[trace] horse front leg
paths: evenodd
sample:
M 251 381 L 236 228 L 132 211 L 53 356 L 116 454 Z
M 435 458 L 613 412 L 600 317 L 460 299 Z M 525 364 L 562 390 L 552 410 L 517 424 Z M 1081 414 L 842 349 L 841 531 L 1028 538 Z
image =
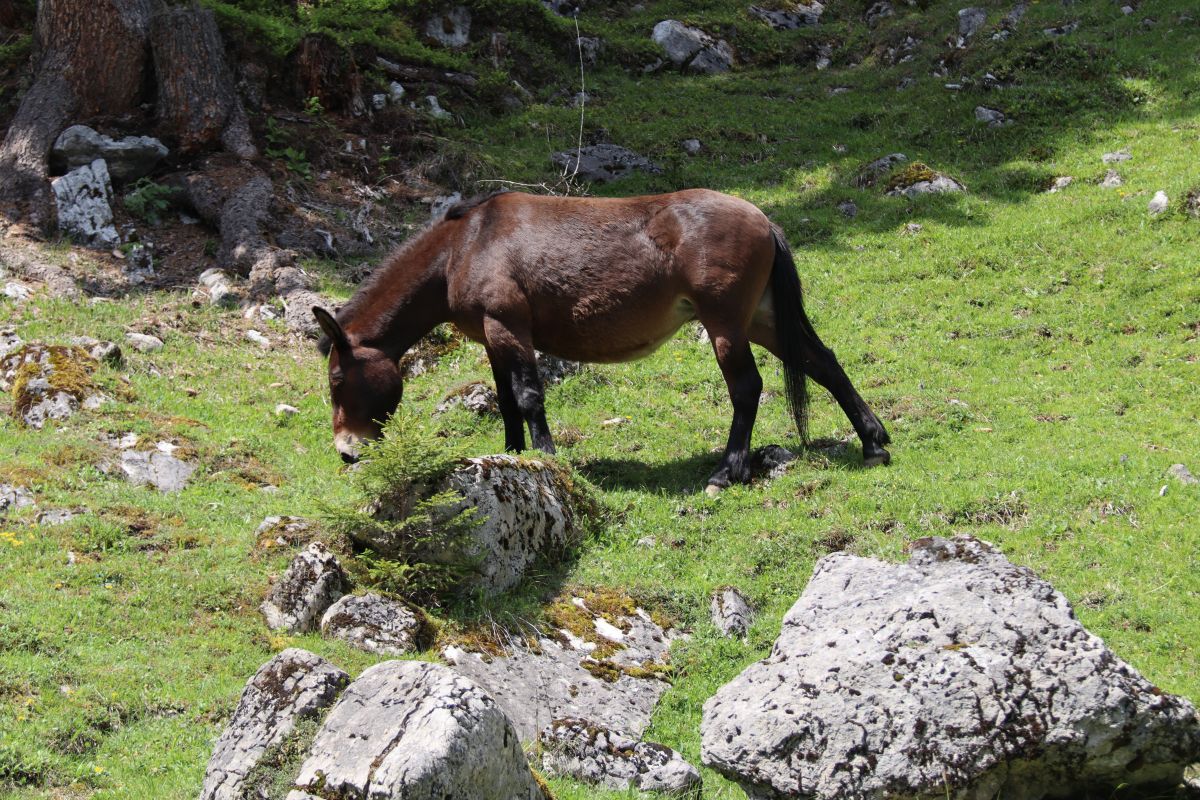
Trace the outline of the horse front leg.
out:
M 708 480 L 707 493 L 713 495 L 734 482 L 746 483 L 750 481 L 749 452 L 752 430 L 756 417 L 763 383 L 754 361 L 746 335 L 732 336 L 718 333 L 710 329 L 713 349 L 726 382 L 733 408 L 733 416 L 726 450 L 717 468 Z
M 519 452 L 525 450 L 525 425 L 513 389 L 512 370 L 504 366 L 498 356 L 489 349 L 488 355 L 492 368 L 496 389 L 498 406 L 503 420 L 505 439 L 505 452 Z
M 498 399 L 504 397 L 501 389 L 502 373 L 507 376 L 506 386 L 519 415 L 515 423 L 518 427 L 522 418 L 528 426 L 533 447 L 554 455 L 555 450 L 544 408 L 544 388 L 537 369 L 536 353 L 526 329 L 512 322 L 489 316 L 484 319 L 484 329 L 489 356 L 497 382 Z M 505 418 L 506 448 L 513 437 L 508 416 L 501 404 L 501 411 Z M 522 431 L 519 435 L 520 446 L 524 447 L 524 436 Z

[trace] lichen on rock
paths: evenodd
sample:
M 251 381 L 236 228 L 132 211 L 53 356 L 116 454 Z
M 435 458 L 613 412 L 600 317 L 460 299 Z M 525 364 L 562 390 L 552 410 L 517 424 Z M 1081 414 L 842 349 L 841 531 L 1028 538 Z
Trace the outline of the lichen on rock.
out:
M 0 385 L 11 393 L 13 398 L 13 416 L 29 427 L 41 429 L 48 420 L 63 420 L 75 413 L 85 399 L 97 392 L 97 386 L 93 379 L 98 363 L 81 347 L 30 343 L 6 355 L 0 362 Z

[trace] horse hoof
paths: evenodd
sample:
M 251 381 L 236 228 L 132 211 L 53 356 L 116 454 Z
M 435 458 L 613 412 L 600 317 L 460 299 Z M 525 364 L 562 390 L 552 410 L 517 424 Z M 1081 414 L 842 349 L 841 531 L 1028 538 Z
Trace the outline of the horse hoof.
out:
M 719 496 L 723 490 L 723 487 L 715 484 L 708 484 L 705 490 L 705 494 L 710 498 L 715 498 Z
M 890 464 L 891 457 L 887 450 L 880 448 L 872 453 L 864 453 L 864 458 L 863 462 L 865 467 L 871 467 Z

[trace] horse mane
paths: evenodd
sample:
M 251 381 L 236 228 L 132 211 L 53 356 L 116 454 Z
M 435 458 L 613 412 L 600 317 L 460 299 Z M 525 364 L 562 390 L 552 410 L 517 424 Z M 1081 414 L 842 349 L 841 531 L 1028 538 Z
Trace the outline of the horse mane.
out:
M 344 324 L 351 319 L 379 284 L 383 283 L 393 267 L 402 262 L 407 253 L 411 250 L 444 221 L 460 219 L 470 212 L 502 194 L 509 193 L 509 189 L 500 189 L 488 193 L 480 194 L 459 202 L 450 207 L 442 217 L 433 221 L 417 234 L 411 237 L 390 253 L 381 264 L 362 281 L 352 297 L 336 310 L 335 317 L 339 323 Z M 323 333 L 316 344 L 322 356 L 328 356 L 333 342 Z

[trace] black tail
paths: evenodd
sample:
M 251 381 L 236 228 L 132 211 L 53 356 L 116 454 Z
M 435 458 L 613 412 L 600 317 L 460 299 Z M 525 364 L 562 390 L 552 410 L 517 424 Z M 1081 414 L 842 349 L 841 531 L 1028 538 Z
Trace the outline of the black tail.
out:
M 808 398 L 805 364 L 805 350 L 814 350 L 823 346 L 805 313 L 803 306 L 802 288 L 792 256 L 781 229 L 772 225 L 775 253 L 771 279 L 775 332 L 783 365 L 785 389 L 790 409 L 802 441 L 807 444 Z

